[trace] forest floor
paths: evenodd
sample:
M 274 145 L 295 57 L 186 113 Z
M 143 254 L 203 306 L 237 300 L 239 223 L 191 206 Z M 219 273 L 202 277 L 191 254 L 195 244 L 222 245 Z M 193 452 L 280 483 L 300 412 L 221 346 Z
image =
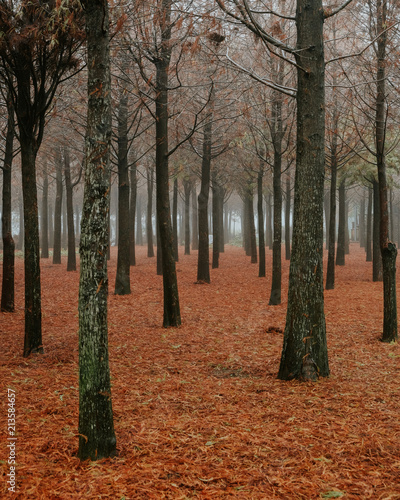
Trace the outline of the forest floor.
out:
M 252 265 L 241 248 L 228 246 L 220 261 L 220 268 L 211 272 L 211 285 L 196 284 L 197 252 L 185 257 L 182 252 L 177 266 L 183 326 L 177 329 L 162 329 L 162 278 L 155 274 L 155 259 L 147 259 L 144 247 L 137 248 L 137 266 L 131 270 L 132 295 L 115 297 L 116 248 L 110 261 L 109 339 L 114 419 L 119 455 L 115 459 L 80 463 L 76 456 L 78 441 L 78 272 L 66 272 L 66 264 L 53 266 L 50 259 L 42 260 L 43 320 L 44 354 L 22 359 L 24 323 L 23 310 L 23 260 L 16 259 L 16 313 L 0 315 L 2 340 L 0 376 L 3 383 L 0 424 L 2 489 L 0 497 L 14 499 L 220 499 L 310 499 L 329 498 L 391 500 L 400 498 L 400 346 L 380 342 L 382 319 L 382 283 L 373 283 L 371 265 L 357 245 L 353 243 L 345 267 L 336 268 L 336 290 L 324 293 L 331 376 L 315 383 L 285 382 L 277 379 L 285 319 L 288 271 L 288 263 L 284 261 L 282 306 L 269 306 L 271 254 L 267 252 L 268 278 L 258 278 L 258 265 Z M 9 472 L 6 423 L 8 386 L 16 391 L 17 431 L 16 494 L 7 491 L 6 479 Z

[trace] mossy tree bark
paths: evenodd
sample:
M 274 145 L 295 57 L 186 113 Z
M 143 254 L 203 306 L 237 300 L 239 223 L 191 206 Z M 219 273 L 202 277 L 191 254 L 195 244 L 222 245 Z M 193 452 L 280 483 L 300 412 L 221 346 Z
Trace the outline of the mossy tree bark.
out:
M 324 185 L 325 147 L 324 42 L 323 37 L 324 13 L 321 0 L 298 0 L 296 13 L 297 41 L 296 61 L 298 65 L 297 116 L 297 145 L 294 208 L 294 219 L 292 253 L 290 267 L 287 316 L 282 353 L 278 377 L 285 380 L 296 378 L 306 380 L 314 380 L 320 376 L 328 376 L 329 372 L 324 305 L 322 257 L 323 251 L 323 207 Z
M 87 0 L 83 2 L 86 17 L 88 76 L 88 108 L 85 147 L 85 177 L 84 200 L 81 227 L 80 254 L 81 258 L 79 293 L 79 446 L 78 455 L 81 460 L 89 459 L 94 460 L 112 456 L 116 451 L 116 440 L 113 422 L 108 351 L 107 303 L 108 289 L 107 264 L 107 250 L 109 243 L 108 217 L 110 200 L 110 162 L 111 124 L 111 91 L 108 2 L 104 0 Z

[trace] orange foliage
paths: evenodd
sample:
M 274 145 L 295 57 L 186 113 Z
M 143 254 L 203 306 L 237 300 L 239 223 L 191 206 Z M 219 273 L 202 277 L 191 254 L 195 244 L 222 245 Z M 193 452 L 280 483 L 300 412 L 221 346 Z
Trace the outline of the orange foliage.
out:
M 2 338 L 0 374 L 3 386 L 0 424 L 3 496 L 12 499 L 77 499 L 81 498 L 138 499 L 230 498 L 251 499 L 400 499 L 400 399 L 399 395 L 400 347 L 379 342 L 382 320 L 382 283 L 371 283 L 371 270 L 361 250 L 354 243 L 345 268 L 337 268 L 337 289 L 326 293 L 326 311 L 331 377 L 314 383 L 284 382 L 276 379 L 279 364 L 286 305 L 268 307 L 270 277 L 259 279 L 257 265 L 252 265 L 241 249 L 228 247 L 218 270 L 212 270 L 211 285 L 195 286 L 197 254 L 179 257 L 178 269 L 183 325 L 180 329 L 162 329 L 162 280 L 155 272 L 155 259 L 147 259 L 144 248 L 138 248 L 137 266 L 131 270 L 133 295 L 120 297 L 112 294 L 116 267 L 115 248 L 110 266 L 109 335 L 113 404 L 119 457 L 94 463 L 80 463 L 74 454 L 78 444 L 78 322 L 77 315 L 78 273 L 66 273 L 65 266 L 53 266 L 50 260 L 42 260 L 44 355 L 23 359 L 23 260 L 17 260 L 16 313 L 0 315 Z M 17 428 L 17 493 L 6 493 L 6 387 L 16 390 Z M 284 264 L 283 282 L 287 283 L 288 265 Z M 267 270 L 271 265 L 271 255 L 268 251 Z

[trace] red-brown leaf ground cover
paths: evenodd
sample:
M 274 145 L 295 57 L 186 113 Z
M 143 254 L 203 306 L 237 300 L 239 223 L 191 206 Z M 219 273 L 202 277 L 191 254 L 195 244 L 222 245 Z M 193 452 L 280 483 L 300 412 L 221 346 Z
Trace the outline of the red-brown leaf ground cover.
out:
M 74 499 L 83 498 L 134 499 L 236 498 L 247 499 L 306 499 L 329 498 L 389 500 L 400 499 L 400 345 L 379 343 L 382 321 L 382 284 L 371 282 L 371 265 L 355 243 L 344 267 L 337 268 L 336 289 L 325 293 L 331 376 L 314 383 L 284 382 L 277 379 L 285 318 L 288 264 L 284 262 L 282 306 L 269 307 L 270 276 L 258 279 L 258 266 L 251 263 L 240 248 L 228 247 L 222 256 L 220 269 L 212 270 L 211 285 L 195 284 L 197 255 L 181 256 L 177 265 L 183 325 L 180 329 L 162 329 L 162 280 L 155 273 L 155 259 L 147 259 L 144 248 L 138 248 L 138 263 L 131 272 L 133 294 L 124 297 L 112 295 L 116 268 L 116 249 L 110 262 L 109 337 L 113 405 L 119 457 L 94 463 L 80 463 L 76 457 L 78 412 L 78 272 L 66 273 L 66 265 L 53 266 L 50 260 L 42 260 L 44 355 L 23 359 L 23 261 L 17 258 L 16 281 L 16 313 L 0 315 L 1 348 L 2 412 L 0 420 L 2 489 L 3 498 L 34 499 Z M 6 478 L 8 471 L 6 442 L 7 386 L 16 390 L 17 428 L 17 493 L 7 493 Z M 267 270 L 271 269 L 271 256 L 268 251 Z

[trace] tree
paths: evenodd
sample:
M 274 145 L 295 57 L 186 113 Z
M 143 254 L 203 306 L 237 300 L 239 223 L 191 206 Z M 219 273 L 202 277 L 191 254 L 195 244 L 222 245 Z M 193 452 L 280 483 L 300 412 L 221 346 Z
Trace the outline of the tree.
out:
M 88 75 L 88 109 L 85 148 L 85 184 L 80 246 L 79 325 L 79 446 L 78 455 L 81 460 L 88 459 L 95 460 L 114 455 L 116 451 L 116 439 L 114 431 L 108 353 L 107 298 L 108 292 L 107 262 L 108 234 L 108 216 L 110 201 L 110 155 L 111 133 L 111 91 L 108 2 L 104 0 L 86 0 L 82 2 L 86 20 Z
M 3 272 L 2 283 L 1 306 L 1 311 L 8 312 L 14 312 L 14 280 L 15 244 L 12 235 L 12 210 L 11 197 L 13 148 L 15 129 L 14 111 L 10 94 L 7 97 L 7 107 L 8 115 L 4 159 L 3 168 L 3 200 L 1 224 L 2 229 L 3 251 Z
M 42 141 L 46 120 L 46 114 L 49 109 L 58 86 L 69 71 L 74 70 L 79 66 L 79 61 L 74 55 L 83 37 L 79 21 L 79 2 L 74 0 L 62 2 L 44 2 L 40 0 L 23 0 L 19 2 L 3 1 L 0 6 L 0 76 L 8 87 L 13 103 L 18 126 L 18 132 L 21 151 L 22 185 L 24 203 L 25 293 L 25 334 L 23 356 L 27 357 L 31 352 L 42 352 L 40 258 L 37 191 L 36 180 L 36 157 Z

